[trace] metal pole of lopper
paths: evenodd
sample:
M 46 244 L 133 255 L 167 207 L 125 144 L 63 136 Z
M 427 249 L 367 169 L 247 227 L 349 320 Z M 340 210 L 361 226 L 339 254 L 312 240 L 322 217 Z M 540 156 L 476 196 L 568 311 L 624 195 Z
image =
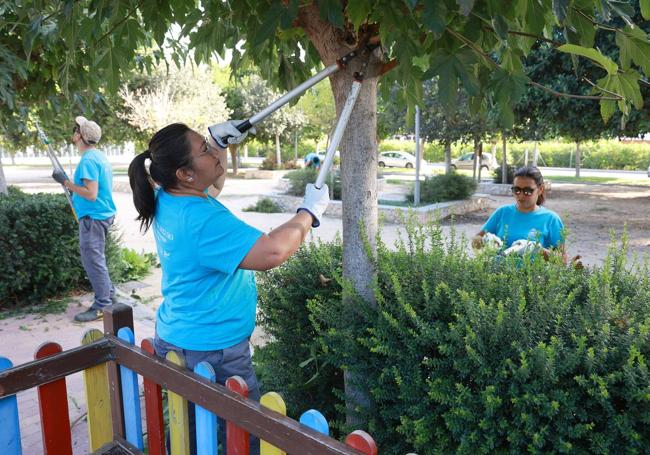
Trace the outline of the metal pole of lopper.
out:
M 65 172 L 56 155 L 53 150 L 48 138 L 37 122 L 36 125 L 38 134 L 43 143 L 47 145 L 47 153 L 52 165 L 55 170 L 59 170 Z M 68 189 L 61 185 L 73 215 L 76 221 L 78 222 L 78 218 L 73 206 L 72 202 L 71 193 Z
M 341 58 L 334 64 L 327 67 L 289 92 L 277 99 L 264 109 L 238 125 L 237 128 L 242 133 L 247 131 L 286 104 L 303 93 L 310 88 L 322 80 L 338 71 L 346 66 L 349 61 L 358 55 L 358 52 L 355 50 L 350 52 Z M 216 143 L 223 148 L 226 148 L 228 143 L 228 137 L 215 138 Z
M 343 135 L 353 109 L 360 90 L 363 78 L 363 73 L 356 73 L 355 78 L 350 89 L 347 99 L 337 123 L 324 160 L 321 166 L 315 185 L 319 190 L 323 186 L 336 151 Z
M 417 206 L 420 204 L 420 164 L 421 160 L 420 157 L 421 153 L 420 146 L 420 110 L 419 106 L 416 106 L 415 121 L 415 152 L 416 157 L 415 174 L 414 199 L 414 205 Z

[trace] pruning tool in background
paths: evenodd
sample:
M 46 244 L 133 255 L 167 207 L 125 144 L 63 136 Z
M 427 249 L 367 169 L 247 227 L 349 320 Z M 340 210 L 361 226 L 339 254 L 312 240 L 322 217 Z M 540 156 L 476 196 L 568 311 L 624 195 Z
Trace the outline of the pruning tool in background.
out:
M 38 123 L 36 123 L 36 127 L 38 132 L 38 135 L 42 142 L 47 145 L 47 153 L 50 160 L 52 164 L 54 170 L 65 174 L 65 170 L 60 163 L 53 149 L 47 136 Z M 68 202 L 73 215 L 76 221 L 78 222 L 78 218 L 74 209 L 72 202 L 72 195 L 71 191 L 61 184 L 65 195 Z
M 367 38 L 357 48 L 338 59 L 336 63 L 325 68 L 309 79 L 276 100 L 255 115 L 235 126 L 242 134 L 250 129 L 280 108 L 303 93 L 310 88 L 327 77 L 346 67 L 349 61 L 362 54 L 379 46 L 378 40 L 372 40 L 372 45 Z M 315 184 L 316 188 L 322 188 L 337 149 L 346 127 L 360 90 L 364 75 L 363 70 L 354 73 L 354 79 L 345 104 L 338 121 L 321 167 Z M 220 147 L 226 148 L 229 142 L 230 135 L 220 136 L 210 131 L 210 135 Z M 364 71 L 367 65 L 367 59 L 363 66 Z

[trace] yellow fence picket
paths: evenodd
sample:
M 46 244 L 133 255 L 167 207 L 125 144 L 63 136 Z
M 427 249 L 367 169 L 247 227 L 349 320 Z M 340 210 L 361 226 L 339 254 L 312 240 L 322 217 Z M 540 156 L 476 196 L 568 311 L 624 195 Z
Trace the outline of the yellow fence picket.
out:
M 278 393 L 274 392 L 268 392 L 261 397 L 260 402 L 261 405 L 274 411 L 286 416 L 286 406 L 284 401 Z M 286 453 L 278 448 L 273 446 L 266 441 L 260 440 L 260 455 L 285 455 Z
M 188 414 L 188 403 L 186 399 L 172 391 L 168 391 L 169 428 L 170 430 L 170 452 L 175 455 L 190 455 L 189 415 Z M 169 351 L 166 356 L 167 360 L 183 368 L 186 366 L 185 361 L 181 354 L 174 351 Z
M 83 371 L 83 376 L 87 407 L 87 414 L 89 438 L 89 447 L 91 452 L 95 451 L 105 444 L 113 440 L 113 433 L 107 364 L 105 363 L 87 369 Z M 82 345 L 86 345 L 104 337 L 103 333 L 97 329 L 90 329 L 84 333 L 81 342 Z

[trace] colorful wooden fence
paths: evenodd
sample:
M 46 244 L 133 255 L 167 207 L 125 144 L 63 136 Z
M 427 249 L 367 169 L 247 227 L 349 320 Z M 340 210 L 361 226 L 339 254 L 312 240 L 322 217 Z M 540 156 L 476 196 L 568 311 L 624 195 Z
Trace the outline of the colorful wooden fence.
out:
M 161 384 L 168 388 L 169 448 L 172 455 L 189 455 L 191 442 L 196 440 L 196 454 L 201 455 L 216 455 L 219 442 L 217 412 L 226 419 L 226 455 L 249 455 L 250 432 L 260 438 L 260 455 L 279 455 L 287 453 L 357 454 L 376 455 L 377 448 L 372 438 L 360 429 L 348 435 L 344 444 L 329 437 L 329 426 L 324 416 L 316 410 L 309 410 L 300 417 L 299 423 L 286 417 L 286 406 L 280 395 L 274 392 L 266 393 L 258 403 L 247 399 L 248 387 L 242 378 L 235 376 L 228 379 L 224 387 L 215 383 L 215 372 L 209 364 L 202 362 L 191 372 L 185 369 L 184 359 L 178 353 L 170 352 L 165 361 L 154 357 L 152 340 L 142 340 L 142 349 L 137 348 L 130 318 L 130 307 L 117 306 L 105 314 L 106 336 L 94 328 L 83 335 L 82 347 L 63 352 L 57 343 L 45 343 L 38 348 L 33 362 L 12 368 L 10 359 L 0 356 L 0 422 L 4 423 L 0 436 L 0 454 L 16 455 L 22 454 L 16 392 L 38 386 L 38 394 L 44 454 L 72 454 L 65 376 L 83 370 L 88 412 L 89 450 L 97 454 L 110 449 L 114 453 L 142 453 L 146 445 L 149 455 L 166 455 L 166 437 L 163 415 L 163 397 Z M 146 424 L 146 444 L 142 426 L 139 375 L 143 377 Z M 195 403 L 195 432 L 190 434 L 188 404 Z M 114 316 L 111 312 L 123 312 Z

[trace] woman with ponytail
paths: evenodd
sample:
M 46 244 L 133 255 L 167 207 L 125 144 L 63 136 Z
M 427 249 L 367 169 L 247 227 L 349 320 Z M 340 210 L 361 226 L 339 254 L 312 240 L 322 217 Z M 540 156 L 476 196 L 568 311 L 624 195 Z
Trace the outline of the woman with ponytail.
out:
M 484 236 L 488 233 L 498 237 L 503 243 L 505 248 L 510 248 L 515 242 L 524 240 L 537 243 L 541 246 L 543 255 L 546 259 L 553 249 L 560 251 L 565 262 L 567 260 L 566 256 L 564 236 L 564 226 L 559 216 L 554 212 L 544 207 L 545 197 L 544 179 L 538 168 L 533 166 L 527 166 L 518 169 L 514 175 L 513 185 L 511 189 L 515 200 L 514 204 L 500 207 L 493 213 L 477 235 L 472 239 L 472 245 L 476 248 L 481 248 L 484 243 Z
M 260 393 L 251 360 L 249 340 L 255 326 L 257 295 L 254 271 L 267 270 L 282 264 L 297 250 L 311 228 L 319 226 L 322 215 L 329 201 L 327 185 L 318 190 L 312 183 L 307 186 L 305 199 L 295 215 L 287 222 L 266 235 L 240 220 L 207 191 L 211 186 L 220 192 L 226 180 L 227 150 L 219 147 L 212 137 L 204 137 L 183 124 L 176 123 L 163 128 L 152 137 L 147 151 L 135 157 L 129 167 L 129 179 L 142 231 L 153 229 L 162 271 L 162 303 L 158 309 L 154 345 L 157 355 L 164 357 L 169 350 L 182 352 L 190 369 L 203 360 L 209 362 L 215 370 L 217 381 L 223 384 L 230 376 L 239 375 L 248 383 L 249 397 L 259 401 Z M 247 136 L 238 131 L 230 121 L 210 127 L 211 134 L 218 133 L 220 137 L 229 137 L 229 143 L 240 143 Z M 258 445 L 253 441 L 252 450 Z

